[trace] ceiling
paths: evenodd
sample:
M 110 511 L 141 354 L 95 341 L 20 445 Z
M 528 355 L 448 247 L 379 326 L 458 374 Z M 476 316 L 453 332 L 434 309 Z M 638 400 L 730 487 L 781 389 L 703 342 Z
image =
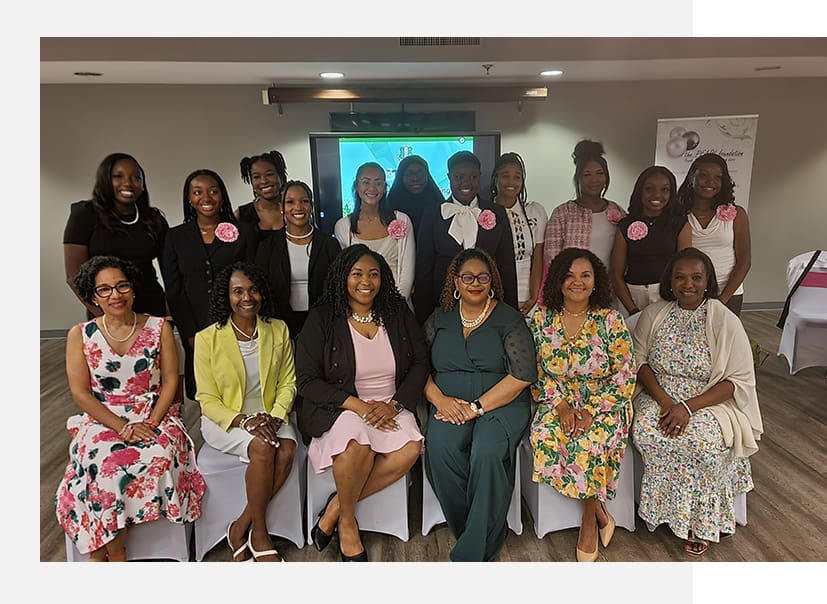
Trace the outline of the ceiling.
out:
M 383 38 L 194 38 L 45 38 L 40 38 L 41 84 L 216 84 L 278 86 L 320 85 L 319 72 L 338 71 L 346 75 L 335 84 L 393 84 L 488 85 L 503 84 L 538 85 L 571 82 L 720 78 L 827 77 L 827 38 L 508 38 L 504 37 L 410 38 L 389 37 Z M 563 69 L 562 76 L 542 77 L 538 72 L 547 69 Z M 100 76 L 77 76 L 74 72 L 94 72 Z

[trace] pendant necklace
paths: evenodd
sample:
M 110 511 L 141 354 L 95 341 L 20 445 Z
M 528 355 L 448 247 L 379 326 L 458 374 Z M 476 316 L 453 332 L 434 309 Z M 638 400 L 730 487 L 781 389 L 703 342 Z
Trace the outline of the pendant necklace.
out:
M 574 334 L 570 336 L 566 328 L 565 322 L 561 319 L 561 324 L 563 329 L 563 333 L 566 340 L 570 345 L 574 344 L 579 336 L 588 317 L 589 316 L 585 316 L 574 333 Z M 583 315 L 587 313 L 589 309 L 588 308 L 584 311 L 580 313 L 568 313 L 563 306 L 564 314 L 567 313 L 571 316 L 577 317 Z
M 474 328 L 480 324 L 484 319 L 489 309 L 491 302 L 491 298 L 487 298 L 485 304 L 481 313 L 475 318 L 470 320 L 465 318 L 462 313 L 462 300 L 460 300 L 459 305 L 459 313 L 462 325 L 465 328 Z
M 250 341 L 252 341 L 256 339 L 258 335 L 258 326 L 255 327 L 252 334 L 248 334 L 236 325 L 230 317 L 230 323 L 237 333 L 245 337 Z
M 121 343 L 125 342 L 131 338 L 134 333 L 136 329 L 137 319 L 137 315 L 133 310 L 133 318 L 132 327 L 129 333 L 126 337 L 122 339 L 118 339 L 111 335 L 106 324 L 106 317 L 105 312 L 101 317 L 102 327 L 108 338 L 116 342 Z

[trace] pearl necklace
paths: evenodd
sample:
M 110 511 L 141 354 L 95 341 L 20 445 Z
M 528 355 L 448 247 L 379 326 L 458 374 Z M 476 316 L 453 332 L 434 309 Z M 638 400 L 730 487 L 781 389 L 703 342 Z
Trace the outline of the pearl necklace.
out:
M 476 318 L 470 320 L 465 318 L 462 313 L 462 299 L 459 303 L 459 313 L 462 324 L 464 328 L 474 328 L 482 323 L 489 309 L 491 302 L 491 298 L 487 298 L 482 311 Z
M 258 335 L 258 328 L 257 324 L 253 331 L 252 335 L 250 335 L 245 332 L 235 324 L 231 317 L 230 322 L 232 326 L 236 331 L 236 332 L 245 337 L 250 341 L 254 340 Z
M 314 228 L 311 223 L 309 232 L 303 235 L 293 235 L 285 228 L 285 235 L 291 239 L 298 240 L 305 239 L 311 236 L 314 232 Z
M 106 316 L 104 313 L 101 317 L 102 325 L 103 329 L 106 334 L 108 338 L 116 342 L 121 343 L 125 342 L 131 338 L 134 333 L 136 329 L 137 319 L 137 315 L 133 310 L 133 319 L 131 331 L 129 333 L 124 339 L 118 339 L 111 335 L 106 324 Z
M 133 219 L 129 220 L 123 220 L 118 214 L 118 218 L 121 223 L 125 225 L 133 225 L 137 223 L 139 219 L 139 210 L 137 206 L 136 205 L 135 212 L 135 216 Z
M 351 318 L 358 323 L 362 324 L 366 324 L 374 321 L 374 312 L 372 308 L 366 317 L 362 317 L 355 313 L 356 312 L 351 311 Z

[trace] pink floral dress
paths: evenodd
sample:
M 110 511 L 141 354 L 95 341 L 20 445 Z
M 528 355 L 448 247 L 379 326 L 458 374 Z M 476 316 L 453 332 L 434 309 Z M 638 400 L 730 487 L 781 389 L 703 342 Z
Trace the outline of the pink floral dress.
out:
M 69 448 L 69 461 L 55 497 L 57 520 L 81 552 L 86 554 L 103 546 L 125 527 L 162 518 L 178 523 L 195 521 L 201 514 L 200 500 L 205 491 L 205 483 L 196 466 L 194 447 L 179 417 L 181 403 L 174 403 L 160 424 L 155 441 L 150 443 L 126 444 L 116 433 L 84 413 L 70 417 L 66 425 L 72 436 Z M 81 324 L 84 354 L 87 360 L 92 393 L 115 414 L 130 422 L 148 418 L 160 392 L 160 339 L 164 319 L 150 316 L 138 337 L 124 356 L 120 356 L 110 347 L 94 320 Z

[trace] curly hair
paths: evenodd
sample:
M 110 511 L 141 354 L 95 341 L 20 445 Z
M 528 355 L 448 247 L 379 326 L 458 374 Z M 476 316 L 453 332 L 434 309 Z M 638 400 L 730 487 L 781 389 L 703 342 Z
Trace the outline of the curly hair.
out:
M 713 263 L 707 254 L 696 248 L 690 247 L 682 250 L 672 255 L 661 276 L 659 287 L 659 293 L 662 299 L 669 301 L 676 301 L 676 296 L 672 291 L 671 284 L 672 274 L 676 263 L 681 260 L 686 259 L 692 259 L 700 261 L 704 265 L 707 278 L 707 287 L 704 293 L 704 299 L 717 298 L 719 294 L 717 280 Z
M 696 158 L 692 163 L 678 191 L 676 199 L 683 213 L 688 215 L 691 210 L 694 191 L 694 184 L 699 166 L 703 164 L 712 164 L 721 168 L 722 172 L 721 189 L 712 201 L 712 210 L 719 206 L 734 203 L 735 198 L 734 193 L 735 184 L 731 177 L 726 160 L 718 154 L 712 153 L 706 153 Z
M 82 264 L 73 280 L 73 284 L 78 294 L 86 304 L 94 304 L 95 288 L 95 281 L 98 273 L 104 269 L 113 268 L 121 271 L 129 282 L 133 285 L 133 289 L 140 284 L 141 274 L 136 265 L 130 261 L 114 256 L 93 256 Z
M 455 281 L 459 276 L 462 266 L 469 260 L 479 260 L 485 264 L 491 275 L 491 289 L 494 299 L 503 301 L 504 291 L 500 274 L 495 261 L 486 251 L 480 248 L 470 248 L 461 251 L 453 258 L 448 268 L 442 291 L 440 295 L 439 302 L 442 309 L 447 312 L 453 310 L 458 300 L 453 296 L 456 290 Z
M 563 303 L 562 287 L 568 273 L 574 261 L 581 258 L 588 260 L 591 264 L 593 269 L 595 285 L 589 297 L 589 305 L 590 309 L 610 308 L 613 303 L 607 269 L 600 259 L 590 250 L 572 247 L 564 249 L 557 255 L 549 266 L 547 279 L 542 292 L 542 304 L 548 309 L 558 311 L 562 309 Z
M 600 196 L 604 196 L 610 184 L 610 176 L 607 162 L 604 156 L 605 152 L 601 142 L 593 141 L 586 139 L 582 139 L 575 146 L 572 156 L 575 166 L 575 171 L 573 179 L 577 199 L 581 198 L 580 180 L 587 164 L 593 161 L 598 163 L 604 171 L 606 179 L 606 184 Z
M 683 212 L 681 206 L 676 202 L 677 188 L 676 179 L 674 175 L 668 168 L 657 165 L 653 165 L 648 167 L 641 172 L 636 181 L 632 192 L 630 196 L 629 207 L 628 206 L 629 216 L 633 219 L 642 219 L 644 215 L 642 198 L 643 190 L 647 180 L 651 177 L 660 175 L 664 176 L 668 179 L 670 187 L 670 194 L 662 213 L 668 224 L 677 226 L 683 219 Z
M 257 314 L 262 320 L 266 322 L 275 317 L 275 307 L 268 278 L 266 274 L 262 268 L 250 262 L 238 261 L 222 269 L 213 281 L 212 291 L 210 299 L 209 316 L 210 323 L 218 323 L 220 327 L 226 326 L 232 314 L 232 310 L 229 300 L 229 282 L 233 273 L 237 271 L 242 273 L 249 278 L 258 290 L 261 296 L 261 306 Z
M 332 304 L 335 317 L 347 316 L 351 313 L 347 288 L 348 277 L 355 263 L 364 256 L 369 256 L 377 262 L 380 270 L 380 287 L 373 301 L 374 324 L 380 325 L 388 319 L 396 315 L 405 302 L 396 285 L 391 269 L 384 257 L 363 244 L 355 244 L 345 248 L 334 260 L 329 267 L 325 280 L 323 293 L 314 305 Z
M 183 191 L 183 210 L 184 222 L 188 222 L 197 218 L 197 213 L 189 200 L 190 187 L 192 180 L 200 176 L 206 176 L 213 179 L 217 184 L 221 194 L 222 202 L 218 213 L 220 221 L 229 222 L 236 225 L 237 221 L 234 215 L 228 191 L 224 182 L 220 176 L 212 170 L 206 169 L 198 169 L 189 174 L 185 180 Z

